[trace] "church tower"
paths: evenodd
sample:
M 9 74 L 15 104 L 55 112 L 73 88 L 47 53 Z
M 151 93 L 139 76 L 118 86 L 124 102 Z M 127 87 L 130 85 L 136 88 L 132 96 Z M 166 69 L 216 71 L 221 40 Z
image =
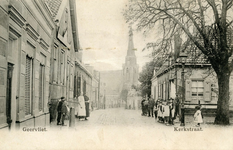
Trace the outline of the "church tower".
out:
M 128 47 L 127 54 L 125 58 L 125 64 L 123 64 L 123 88 L 128 90 L 130 89 L 132 85 L 137 85 L 138 81 L 138 71 L 139 65 L 138 67 L 137 60 L 135 54 L 135 50 L 133 42 L 133 34 L 132 27 L 130 27 L 129 36 Z

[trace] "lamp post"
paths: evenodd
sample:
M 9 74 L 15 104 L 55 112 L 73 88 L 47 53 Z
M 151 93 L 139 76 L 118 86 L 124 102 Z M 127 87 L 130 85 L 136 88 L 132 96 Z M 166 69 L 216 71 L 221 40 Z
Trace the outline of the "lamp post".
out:
M 184 69 L 187 56 L 188 55 L 184 52 L 181 52 L 180 57 L 179 55 L 180 61 L 182 64 L 181 81 L 182 79 L 182 96 L 181 111 L 181 122 L 180 126 L 185 126 L 185 109 L 184 105 L 185 99 L 185 84 L 184 73 Z

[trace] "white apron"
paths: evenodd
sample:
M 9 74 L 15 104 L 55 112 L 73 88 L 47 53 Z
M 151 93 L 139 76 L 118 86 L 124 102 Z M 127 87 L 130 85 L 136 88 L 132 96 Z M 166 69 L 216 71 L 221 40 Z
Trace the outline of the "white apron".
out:
M 78 104 L 79 102 L 78 107 L 78 111 L 76 112 L 78 112 L 77 116 L 84 116 L 85 118 L 86 114 L 85 105 L 84 97 L 83 96 L 79 96 L 78 99 Z

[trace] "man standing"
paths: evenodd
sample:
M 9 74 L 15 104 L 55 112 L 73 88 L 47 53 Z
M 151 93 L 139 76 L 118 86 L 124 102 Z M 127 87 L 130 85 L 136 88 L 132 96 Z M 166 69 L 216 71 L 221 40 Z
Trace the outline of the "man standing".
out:
M 62 125 L 60 123 L 62 112 L 62 106 L 65 100 L 65 97 L 61 97 L 61 99 L 58 103 L 57 108 L 58 115 L 57 120 L 57 125 Z
M 142 114 L 143 115 L 145 115 L 145 110 L 144 106 L 145 98 L 144 96 L 141 102 Z
M 143 104 L 144 104 L 144 108 L 145 116 L 147 116 L 148 110 L 148 104 L 149 102 L 147 98 L 146 98 Z
M 90 116 L 89 107 L 89 97 L 85 94 L 87 93 L 84 93 L 85 107 L 86 111 L 86 115 L 85 120 L 89 120 L 86 118 Z
M 152 97 L 154 96 L 151 95 L 149 99 L 148 106 L 148 117 L 152 116 L 153 118 L 153 113 L 154 103 L 154 99 Z
M 62 126 L 67 126 L 64 124 L 64 120 L 67 114 L 68 110 L 67 105 L 67 103 L 64 98 L 64 103 L 63 101 L 61 112 L 62 116 L 61 121 L 62 119 Z

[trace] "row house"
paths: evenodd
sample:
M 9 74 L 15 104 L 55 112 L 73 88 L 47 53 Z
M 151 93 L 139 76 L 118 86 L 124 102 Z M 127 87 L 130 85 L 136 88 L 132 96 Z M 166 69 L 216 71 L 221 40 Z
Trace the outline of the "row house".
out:
M 186 108 L 191 108 L 191 109 L 195 107 L 195 105 L 202 104 L 202 107 L 208 109 L 214 109 L 217 107 L 218 93 L 218 87 L 216 75 L 210 64 L 207 61 L 202 55 L 197 59 L 192 58 L 192 51 L 188 55 L 184 68 L 185 96 L 185 100 Z M 166 100 L 170 98 L 176 99 L 176 93 L 181 102 L 182 98 L 182 80 L 181 76 L 182 72 L 182 64 L 178 62 L 171 63 L 171 61 L 167 61 L 159 68 L 155 68 L 152 80 L 151 92 L 155 100 L 162 99 Z M 230 109 L 232 109 L 233 104 L 232 99 L 232 93 L 230 92 Z M 233 80 L 232 79 L 233 73 L 230 80 L 230 91 L 232 91 L 233 90 L 232 85 Z
M 48 13 L 44 4 L 41 0 L 30 1 L 24 0 L 19 1 L 13 0 L 12 1 L 6 0 L 1 0 L 0 3 L 0 129 L 14 129 L 29 126 L 44 126 L 49 124 L 49 111 L 47 106 L 49 97 L 49 76 L 50 66 L 51 46 L 53 42 L 52 34 L 55 27 L 55 25 Z
M 53 41 L 51 57 L 50 62 L 51 60 L 50 79 L 50 95 L 51 113 L 50 118 L 51 116 L 51 121 L 55 120 L 57 112 L 56 110 L 57 104 L 61 97 L 64 96 L 68 102 L 69 107 L 77 107 L 77 97 L 80 96 L 81 92 L 86 94 L 90 98 L 91 90 L 92 74 L 87 70 L 82 62 L 82 51 L 80 47 L 78 35 L 77 21 L 76 6 L 75 0 L 69 0 L 65 1 L 59 0 L 46 0 L 45 3 L 55 23 L 56 27 L 53 33 Z
M 215 75 L 210 65 L 202 55 L 197 59 L 192 58 L 192 52 L 188 54 L 186 62 L 184 66 L 184 77 L 185 87 L 182 87 L 182 80 L 181 76 L 182 72 L 182 65 L 179 61 L 171 63 L 171 61 L 167 61 L 158 69 L 157 67 L 154 71 L 154 74 L 152 80 L 152 85 L 151 92 L 155 100 L 162 99 L 166 100 L 170 98 L 175 99 L 177 93 L 178 98 L 182 101 L 182 88 L 185 88 L 185 101 L 186 107 L 193 108 L 198 104 L 208 104 L 202 107 L 211 108 L 216 108 L 217 100 L 218 99 L 217 94 L 217 80 Z
M 17 1 L 19 0 L 1 0 L 0 3 L 0 75 L 0 129 L 11 129 L 26 127 L 41 127 L 49 125 L 50 121 L 56 119 L 56 108 L 58 100 L 64 95 L 68 102 L 72 102 L 79 91 L 87 92 L 91 90 L 91 84 L 92 76 L 82 64 L 82 53 L 79 46 L 77 22 L 76 7 L 76 0 L 69 0 L 65 1 L 59 0 L 35 0 L 31 1 L 25 0 Z
M 106 83 L 105 82 L 101 80 L 101 79 L 100 77 L 99 88 L 99 98 L 98 105 L 98 109 L 105 109 L 106 107 Z
M 91 81 L 92 87 L 91 85 L 92 89 L 91 89 L 89 94 L 90 96 L 90 101 L 92 108 L 95 107 L 97 107 L 98 100 L 99 90 L 99 82 L 100 78 L 99 80 L 100 73 L 94 69 L 94 67 L 88 64 L 85 64 L 85 66 L 89 71 L 92 75 L 92 83 Z

